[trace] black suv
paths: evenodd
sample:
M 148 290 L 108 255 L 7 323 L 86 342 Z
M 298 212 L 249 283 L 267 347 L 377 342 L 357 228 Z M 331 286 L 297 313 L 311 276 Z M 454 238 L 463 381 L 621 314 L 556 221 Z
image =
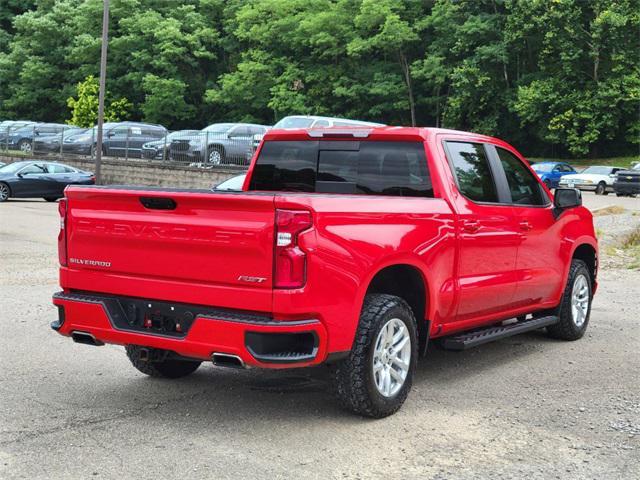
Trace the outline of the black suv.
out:
M 135 122 L 120 122 L 114 123 L 108 122 L 103 125 L 103 135 L 102 148 L 104 156 L 129 157 L 142 157 L 142 147 L 145 143 L 160 139 L 167 135 L 167 129 L 160 125 Z M 65 152 L 88 155 L 94 155 L 97 141 L 97 126 L 84 133 L 65 138 L 63 148 Z
M 629 170 L 620 170 L 616 173 L 616 177 L 613 184 L 613 188 L 617 196 L 629 196 L 634 197 L 638 194 L 640 194 L 640 162 L 638 162 Z

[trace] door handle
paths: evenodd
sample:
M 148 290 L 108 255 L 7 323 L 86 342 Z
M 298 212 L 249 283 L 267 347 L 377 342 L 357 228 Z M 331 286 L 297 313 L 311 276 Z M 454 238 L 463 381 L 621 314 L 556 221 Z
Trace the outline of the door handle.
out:
M 480 225 L 478 221 L 472 220 L 467 220 L 463 221 L 463 230 L 466 232 L 471 233 L 475 233 L 480 229 Z
M 527 220 L 524 220 L 520 222 L 520 226 L 522 230 L 526 231 L 530 231 L 533 227 Z

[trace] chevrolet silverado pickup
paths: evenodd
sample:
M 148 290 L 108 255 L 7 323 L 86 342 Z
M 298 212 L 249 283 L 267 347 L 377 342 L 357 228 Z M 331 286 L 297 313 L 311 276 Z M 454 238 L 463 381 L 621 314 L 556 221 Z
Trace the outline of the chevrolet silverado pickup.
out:
M 446 349 L 460 350 L 526 331 L 545 329 L 549 336 L 567 341 L 582 338 L 588 325 L 592 298 L 597 286 L 598 248 L 590 211 L 583 207 L 579 190 L 560 188 L 553 195 L 514 148 L 499 139 L 470 133 L 433 128 L 371 127 L 269 131 L 253 157 L 242 191 L 212 191 L 113 186 L 69 186 L 59 207 L 61 225 L 58 240 L 61 288 L 52 298 L 60 313 L 51 328 L 81 344 L 123 344 L 134 367 L 152 377 L 179 378 L 194 372 L 204 360 L 224 367 L 272 369 L 329 365 L 340 402 L 362 416 L 384 417 L 400 409 L 411 388 L 417 362 L 432 342 Z

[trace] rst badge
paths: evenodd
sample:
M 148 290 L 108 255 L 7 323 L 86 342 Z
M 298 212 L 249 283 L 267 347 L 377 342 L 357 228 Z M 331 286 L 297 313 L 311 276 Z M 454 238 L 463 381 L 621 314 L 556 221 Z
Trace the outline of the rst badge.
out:
M 263 283 L 267 280 L 265 277 L 261 277 L 249 276 L 242 275 L 238 277 L 238 281 L 250 283 Z

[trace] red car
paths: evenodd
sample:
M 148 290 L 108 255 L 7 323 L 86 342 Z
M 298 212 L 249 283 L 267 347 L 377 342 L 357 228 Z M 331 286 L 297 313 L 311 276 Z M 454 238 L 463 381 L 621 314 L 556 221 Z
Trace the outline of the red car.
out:
M 558 188 L 554 197 L 513 147 L 495 138 L 456 131 L 426 128 L 370 128 L 268 131 L 254 157 L 242 190 L 221 192 L 135 187 L 71 186 L 60 204 L 61 226 L 59 237 L 60 281 L 63 290 L 53 296 L 60 318 L 51 327 L 78 342 L 94 345 L 122 344 L 134 366 L 147 375 L 174 378 L 192 374 L 204 360 L 226 367 L 286 368 L 330 364 L 342 404 L 364 416 L 383 417 L 398 410 L 410 391 L 417 360 L 436 339 L 444 348 L 462 349 L 529 330 L 545 328 L 552 337 L 573 341 L 585 335 L 596 285 L 598 249 L 590 212 L 581 206 L 580 191 Z

